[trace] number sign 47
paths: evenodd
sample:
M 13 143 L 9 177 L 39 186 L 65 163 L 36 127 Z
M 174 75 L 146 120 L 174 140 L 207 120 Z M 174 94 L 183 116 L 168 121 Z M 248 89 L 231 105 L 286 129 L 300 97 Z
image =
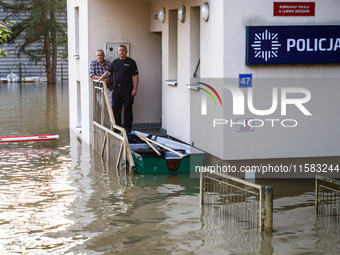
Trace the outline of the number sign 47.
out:
M 240 89 L 242 87 L 252 87 L 252 74 L 239 74 L 239 85 Z

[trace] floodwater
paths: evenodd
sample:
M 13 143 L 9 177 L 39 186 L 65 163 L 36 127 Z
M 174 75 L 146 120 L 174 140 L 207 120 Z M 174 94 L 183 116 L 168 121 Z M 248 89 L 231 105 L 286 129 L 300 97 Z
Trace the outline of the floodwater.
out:
M 53 86 L 39 83 L 19 84 L 0 84 L 0 136 L 7 136 L 57 133 L 61 138 L 51 141 L 0 144 L 0 254 L 173 254 L 340 254 L 340 230 L 338 218 L 316 218 L 314 210 L 314 180 L 262 180 L 262 185 L 272 185 L 274 189 L 274 233 L 262 233 L 257 229 L 243 229 L 224 214 L 219 214 L 219 208 L 199 206 L 199 179 L 193 179 L 188 175 L 172 175 L 150 176 L 136 175 L 125 177 L 124 173 L 115 171 L 114 167 L 104 162 L 68 128 L 68 85 L 64 83 Z

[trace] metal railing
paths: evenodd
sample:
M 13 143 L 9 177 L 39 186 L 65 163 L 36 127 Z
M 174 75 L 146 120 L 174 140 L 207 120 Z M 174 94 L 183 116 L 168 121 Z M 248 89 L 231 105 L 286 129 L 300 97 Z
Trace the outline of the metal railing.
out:
M 273 190 L 271 186 L 264 187 L 260 185 L 219 172 L 200 172 L 200 195 L 201 205 L 217 207 L 219 208 L 219 212 L 227 213 L 232 220 L 241 224 L 242 228 L 259 228 L 268 232 L 272 232 L 273 228 Z
M 125 129 L 116 125 L 107 88 L 106 82 L 103 81 L 101 87 L 95 85 L 98 80 L 93 80 L 93 115 L 92 128 L 93 132 L 92 141 L 93 149 L 98 152 L 109 161 L 115 162 L 117 169 L 121 168 L 127 160 L 129 166 L 130 174 L 132 174 L 135 166 L 126 133 Z
M 340 223 L 340 181 L 335 179 L 319 176 L 317 175 L 315 178 L 315 211 L 318 216 L 331 216 L 336 218 Z

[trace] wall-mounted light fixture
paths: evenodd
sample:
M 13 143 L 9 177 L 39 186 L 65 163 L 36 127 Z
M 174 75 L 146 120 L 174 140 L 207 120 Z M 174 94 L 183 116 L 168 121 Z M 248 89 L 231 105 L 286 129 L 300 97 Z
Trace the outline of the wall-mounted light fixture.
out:
M 201 11 L 201 15 L 204 21 L 208 21 L 209 17 L 209 6 L 208 2 L 205 2 L 202 6 Z
M 165 9 L 166 8 L 162 7 L 159 12 L 158 15 L 158 20 L 162 22 L 163 24 L 165 21 Z
M 185 18 L 186 14 L 185 11 L 185 7 L 186 6 L 182 5 L 179 10 L 178 12 L 178 16 L 179 20 L 183 23 L 185 22 Z

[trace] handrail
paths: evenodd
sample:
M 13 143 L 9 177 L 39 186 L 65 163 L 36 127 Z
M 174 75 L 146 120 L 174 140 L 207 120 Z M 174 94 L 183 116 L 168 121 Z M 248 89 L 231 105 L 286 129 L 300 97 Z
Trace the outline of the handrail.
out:
M 273 232 L 273 189 L 270 185 L 265 187 L 261 185 L 250 182 L 246 180 L 235 177 L 224 173 L 209 170 L 205 172 L 201 171 L 200 174 L 200 204 L 203 205 L 204 203 L 204 193 L 207 191 L 205 186 L 207 180 L 211 181 L 220 185 L 236 190 L 244 194 L 250 194 L 253 196 L 258 197 L 258 201 L 257 208 L 258 216 L 257 221 L 261 229 L 267 232 Z M 217 193 L 224 194 L 222 193 L 226 191 L 216 190 Z M 245 184 L 245 187 L 241 186 Z M 230 190 L 226 192 L 231 192 Z
M 134 163 L 131 150 L 129 144 L 127 137 L 126 130 L 123 128 L 117 125 L 116 124 L 108 93 L 107 86 L 105 81 L 100 81 L 99 83 L 103 84 L 104 85 L 100 88 L 95 86 L 95 83 L 98 83 L 98 79 L 93 79 L 93 87 L 98 89 L 102 89 L 102 95 L 104 98 L 105 103 L 108 113 L 110 121 L 110 127 L 112 131 L 117 130 L 121 132 L 122 139 L 123 143 L 123 146 L 128 158 L 130 169 L 130 174 L 132 174 L 133 173 Z M 101 122 L 100 124 L 104 130 L 104 107 L 102 107 Z
M 320 206 L 321 201 L 319 191 L 320 193 L 320 188 L 322 188 L 329 191 L 334 192 L 338 194 L 337 197 L 340 197 L 340 181 L 335 179 L 318 175 L 316 175 L 315 178 L 315 209 L 317 216 L 319 213 L 318 207 Z M 329 186 L 331 185 L 334 185 L 334 187 Z
M 227 175 L 224 173 L 209 171 L 210 174 L 212 174 L 222 177 L 226 178 L 224 177 L 226 177 L 231 180 L 236 181 L 238 182 L 246 185 L 249 186 L 259 189 L 262 189 L 263 187 L 263 186 L 258 184 L 252 183 L 243 179 L 238 178 L 230 175 Z

